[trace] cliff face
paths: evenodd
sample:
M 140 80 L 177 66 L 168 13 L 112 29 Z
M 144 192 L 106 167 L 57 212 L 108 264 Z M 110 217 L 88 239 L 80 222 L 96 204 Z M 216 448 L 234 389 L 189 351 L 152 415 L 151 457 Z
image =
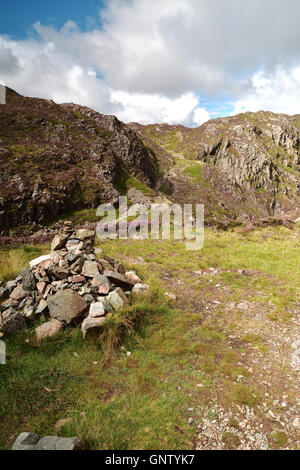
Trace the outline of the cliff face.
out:
M 261 111 L 256 113 L 246 113 L 231 117 L 212 120 L 195 129 L 188 129 L 181 126 L 158 125 L 150 126 L 130 125 L 138 132 L 162 147 L 175 157 L 202 162 L 202 174 L 208 174 L 208 169 L 214 167 L 221 178 L 235 190 L 236 194 L 240 193 L 247 197 L 251 197 L 266 215 L 281 215 L 293 212 L 300 205 L 300 116 L 290 116 Z
M 0 106 L 0 230 L 21 224 L 42 223 L 67 211 L 97 206 L 101 202 L 109 202 L 116 203 L 119 194 L 116 188 L 118 181 L 124 174 L 133 176 L 150 187 L 156 184 L 158 172 L 158 164 L 154 156 L 133 131 L 115 117 L 100 114 L 90 109 L 72 104 L 58 105 L 50 101 L 23 97 L 7 88 L 7 104 Z

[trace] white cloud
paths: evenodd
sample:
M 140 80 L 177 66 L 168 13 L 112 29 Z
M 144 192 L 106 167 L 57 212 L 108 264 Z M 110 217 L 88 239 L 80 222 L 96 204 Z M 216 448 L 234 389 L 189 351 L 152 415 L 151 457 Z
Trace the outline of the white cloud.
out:
M 194 112 L 194 122 L 199 126 L 206 122 L 210 119 L 210 115 L 208 111 L 204 108 L 198 107 Z
M 249 111 L 254 112 L 261 110 L 268 110 L 279 113 L 292 114 L 300 114 L 300 66 L 285 70 L 278 68 L 272 75 L 261 71 L 253 75 L 252 80 L 252 87 L 244 96 L 235 103 L 233 114 Z
M 120 91 L 114 91 L 111 96 L 114 103 L 119 103 L 123 106 L 123 110 L 119 112 L 119 116 L 124 122 L 136 121 L 145 124 L 153 123 L 155 122 L 162 123 L 166 122 L 171 124 L 180 123 L 193 124 L 192 113 L 198 104 L 198 99 L 196 95 L 192 93 L 186 93 L 177 98 L 172 99 L 159 95 L 141 94 L 137 94 Z
M 265 108 L 283 112 L 298 112 L 300 69 L 299 29 L 300 0 L 287 0 L 284 9 L 281 0 L 253 0 L 249 3 L 238 0 L 154 0 L 110 0 L 102 12 L 102 28 L 83 33 L 74 22 L 68 21 L 60 31 L 37 22 L 34 26 L 35 34 L 23 40 L 14 40 L 0 35 L 0 79 L 23 94 L 53 99 L 59 102 L 70 101 L 89 106 L 103 113 L 113 113 L 126 121 L 184 123 L 190 125 L 200 124 L 209 118 L 208 111 L 199 104 L 205 95 L 206 100 L 235 102 L 235 113 L 240 110 Z M 215 116 L 213 108 L 210 116 Z

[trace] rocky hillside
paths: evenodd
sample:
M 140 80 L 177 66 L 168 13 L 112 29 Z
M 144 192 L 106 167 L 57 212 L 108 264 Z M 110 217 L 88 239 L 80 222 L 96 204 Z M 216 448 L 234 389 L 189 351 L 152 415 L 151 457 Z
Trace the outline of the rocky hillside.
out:
M 241 114 L 237 116 L 212 120 L 195 129 L 190 129 L 180 125 L 157 124 L 145 126 L 134 123 L 126 125 L 113 116 L 102 115 L 88 108 L 72 104 L 58 105 L 51 101 L 24 97 L 7 88 L 7 105 L 0 105 L 0 233 L 4 234 L 17 225 L 30 227 L 32 223 L 44 224 L 56 217 L 71 211 L 97 207 L 100 202 L 117 203 L 119 194 L 123 194 L 133 188 L 139 189 L 140 196 L 129 198 L 134 202 L 141 202 L 142 192 L 157 200 L 160 191 L 172 201 L 180 203 L 201 203 L 205 205 L 206 223 L 226 225 L 236 222 L 272 216 L 284 218 L 299 218 L 300 193 L 300 116 L 289 116 L 263 112 Z
M 120 191 L 120 183 L 130 177 L 135 181 L 154 187 L 158 180 L 158 163 L 153 152 L 146 147 L 133 131 L 115 117 L 100 114 L 88 108 L 72 104 L 58 105 L 51 101 L 24 97 L 7 88 L 7 105 L 0 105 L 0 232 L 16 225 L 47 222 L 56 216 L 71 210 L 95 207 L 101 202 L 116 202 Z
M 146 138 L 148 143 L 152 141 L 155 145 L 159 145 L 176 159 L 194 160 L 201 163 L 197 172 L 200 185 L 213 188 L 218 195 L 219 202 L 226 207 L 230 201 L 223 192 L 227 188 L 232 197 L 231 208 L 227 207 L 225 211 L 227 216 L 235 205 L 232 215 L 240 216 L 245 215 L 252 216 L 253 207 L 256 214 L 281 216 L 295 213 L 300 201 L 300 116 L 290 116 L 261 111 L 257 113 L 246 113 L 231 117 L 212 120 L 195 129 L 190 129 L 183 126 L 171 126 L 166 124 L 143 126 L 133 123 L 130 127 Z M 251 200 L 251 204 L 247 208 L 247 201 Z

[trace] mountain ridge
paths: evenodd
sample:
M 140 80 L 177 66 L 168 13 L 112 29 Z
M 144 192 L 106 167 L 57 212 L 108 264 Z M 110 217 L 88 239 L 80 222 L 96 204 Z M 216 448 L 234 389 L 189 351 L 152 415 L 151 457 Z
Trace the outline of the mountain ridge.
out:
M 57 104 L 50 100 L 23 97 L 7 87 L 7 104 L 0 106 L 0 230 L 5 232 L 18 225 L 44 224 L 69 211 L 96 207 L 103 201 L 117 206 L 119 195 L 126 193 L 130 186 L 142 192 L 151 193 L 154 200 L 166 194 L 170 202 L 205 204 L 205 223 L 226 225 L 238 221 L 244 222 L 265 217 L 295 218 L 300 216 L 300 115 L 292 116 L 263 111 L 213 119 L 196 128 L 187 128 L 183 125 L 123 123 L 114 116 L 105 115 L 86 107 L 71 103 Z

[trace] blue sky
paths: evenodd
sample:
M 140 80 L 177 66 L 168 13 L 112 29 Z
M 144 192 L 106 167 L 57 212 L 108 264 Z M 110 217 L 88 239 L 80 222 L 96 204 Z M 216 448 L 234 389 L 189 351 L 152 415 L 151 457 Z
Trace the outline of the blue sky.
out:
M 268 110 L 290 114 L 300 113 L 300 101 L 300 0 L 286 0 L 284 9 L 281 0 L 254 0 L 247 2 L 236 0 L 55 0 L 50 2 L 39 0 L 1 2 L 0 29 L 0 81 L 27 96 L 37 96 L 59 102 L 73 102 L 93 108 L 105 114 L 115 114 L 124 122 L 135 121 L 143 123 L 165 122 L 196 126 L 212 118 L 248 111 Z
M 37 21 L 45 25 L 50 25 L 59 30 L 68 20 L 74 21 L 84 31 L 96 26 L 101 26 L 99 14 L 99 8 L 105 7 L 106 1 L 92 0 L 18 0 L 14 1 L 1 1 L 0 30 L 1 34 L 6 34 L 11 35 L 17 38 L 25 38 L 32 29 L 32 25 Z

